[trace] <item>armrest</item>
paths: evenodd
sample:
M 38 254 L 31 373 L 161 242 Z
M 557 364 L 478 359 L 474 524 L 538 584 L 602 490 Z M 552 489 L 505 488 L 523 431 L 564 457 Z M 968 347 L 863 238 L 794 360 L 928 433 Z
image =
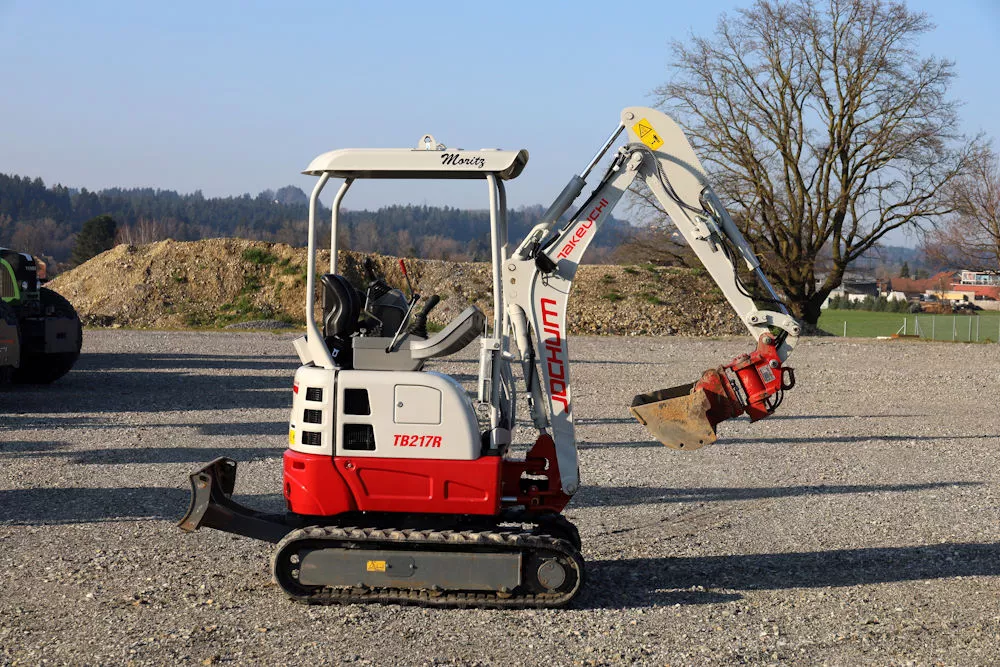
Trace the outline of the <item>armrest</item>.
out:
M 470 306 L 458 316 L 441 331 L 425 340 L 410 340 L 410 355 L 415 359 L 426 359 L 450 355 L 461 350 L 482 334 L 486 321 L 485 316 L 477 306 Z

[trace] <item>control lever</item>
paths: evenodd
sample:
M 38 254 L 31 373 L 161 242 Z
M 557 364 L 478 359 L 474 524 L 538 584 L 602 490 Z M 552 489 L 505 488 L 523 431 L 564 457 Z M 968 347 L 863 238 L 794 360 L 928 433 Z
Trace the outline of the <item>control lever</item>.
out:
M 428 314 L 440 301 L 440 296 L 435 294 L 430 297 L 425 305 L 422 309 L 413 319 L 408 331 L 412 335 L 416 337 L 421 337 L 425 339 L 429 336 L 426 327 Z
M 411 301 L 415 295 L 413 288 L 406 266 L 405 261 L 400 257 L 399 263 L 402 273 L 406 281 L 407 287 Z
M 386 349 L 386 353 L 390 353 L 396 351 L 397 343 L 402 341 L 402 334 L 407 327 L 412 312 L 417 301 L 420 297 L 415 293 L 411 293 L 407 309 L 403 319 L 392 340 Z
M 403 319 L 392 340 L 386 350 L 387 354 L 395 351 L 398 343 L 401 342 L 404 330 L 407 330 L 411 315 L 416 304 L 420 297 L 413 289 L 404 260 L 400 257 L 399 262 L 401 270 L 406 281 L 409 294 L 409 301 L 407 309 Z

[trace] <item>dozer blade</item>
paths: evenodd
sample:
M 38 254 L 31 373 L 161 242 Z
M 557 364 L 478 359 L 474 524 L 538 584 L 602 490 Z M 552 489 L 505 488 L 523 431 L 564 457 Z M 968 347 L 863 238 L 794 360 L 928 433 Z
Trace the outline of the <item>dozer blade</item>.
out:
M 202 527 L 207 527 L 273 543 L 277 543 L 296 526 L 287 522 L 284 515 L 264 513 L 246 507 L 232 500 L 231 496 L 235 487 L 237 462 L 225 457 L 219 457 L 191 475 L 190 480 L 192 493 L 188 510 L 178 524 L 183 531 L 192 532 Z
M 708 413 L 712 407 L 704 389 L 700 388 L 693 391 L 694 383 L 688 384 L 636 396 L 630 408 L 631 414 L 660 442 L 668 447 L 676 449 L 693 450 L 716 441 L 717 437 L 714 423 L 710 420 Z

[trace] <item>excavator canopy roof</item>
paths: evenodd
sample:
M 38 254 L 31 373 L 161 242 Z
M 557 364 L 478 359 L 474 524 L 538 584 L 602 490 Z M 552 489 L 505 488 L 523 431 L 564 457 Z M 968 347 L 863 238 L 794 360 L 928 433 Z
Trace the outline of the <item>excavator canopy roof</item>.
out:
M 529 159 L 527 150 L 510 151 L 495 149 L 468 150 L 447 148 L 434 142 L 431 136 L 425 147 L 410 149 L 340 149 L 321 154 L 312 161 L 303 173 L 309 175 L 328 173 L 331 177 L 348 178 L 463 179 L 484 179 L 487 173 L 493 173 L 500 179 L 508 180 L 518 177 Z

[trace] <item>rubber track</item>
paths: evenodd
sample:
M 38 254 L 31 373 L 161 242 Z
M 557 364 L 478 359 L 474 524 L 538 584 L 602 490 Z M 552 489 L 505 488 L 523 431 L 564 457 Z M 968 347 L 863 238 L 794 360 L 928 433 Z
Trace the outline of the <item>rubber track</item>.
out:
M 578 552 L 581 548 L 581 542 L 578 528 L 562 514 L 549 513 L 540 515 L 535 513 L 530 513 L 524 510 L 519 509 L 515 510 L 507 510 L 498 515 L 500 523 L 515 523 L 526 524 L 536 527 L 531 533 L 537 535 L 539 531 L 545 531 L 551 536 L 569 541 Z
M 478 531 L 434 531 L 325 527 L 316 526 L 293 530 L 279 543 L 272 559 L 272 569 L 275 581 L 290 598 L 298 603 L 324 605 L 362 603 L 382 603 L 436 607 L 524 609 L 529 608 L 549 608 L 563 606 L 573 599 L 582 587 L 584 575 L 583 560 L 578 551 L 564 539 L 516 530 Z M 415 545 L 446 545 L 452 548 L 467 544 L 473 552 L 477 546 L 489 547 L 494 551 L 498 545 L 514 551 L 554 554 L 577 580 L 569 590 L 549 593 L 513 593 L 506 597 L 494 592 L 458 592 L 419 590 L 400 588 L 356 588 L 302 587 L 290 574 L 296 566 L 289 558 L 297 552 L 296 543 L 317 541 L 349 542 L 361 546 L 370 545 L 385 548 L 393 543 Z

